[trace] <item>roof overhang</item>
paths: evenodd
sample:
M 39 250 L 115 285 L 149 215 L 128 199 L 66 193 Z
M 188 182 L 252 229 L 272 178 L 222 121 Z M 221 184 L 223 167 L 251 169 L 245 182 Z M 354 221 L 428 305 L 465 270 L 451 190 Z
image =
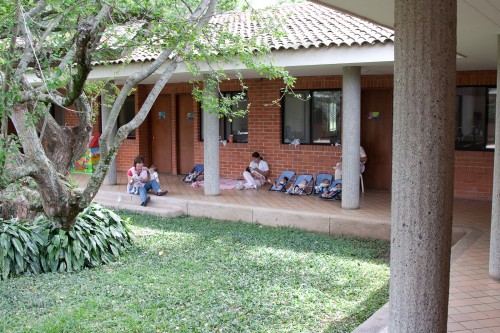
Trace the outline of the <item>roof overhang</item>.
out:
M 497 37 L 500 33 L 500 0 L 457 0 L 457 53 L 461 56 L 457 58 L 457 70 L 493 70 L 497 68 Z M 341 10 L 345 11 L 391 28 L 394 28 L 394 0 L 314 0 L 314 2 L 334 7 Z
M 361 66 L 363 75 L 387 74 L 392 73 L 393 68 L 394 52 L 393 43 L 382 44 L 326 47 L 291 50 L 285 50 L 274 52 L 270 57 L 275 64 L 286 68 L 295 77 L 306 76 L 341 75 L 343 66 Z M 135 62 L 136 63 L 101 66 L 96 66 L 90 74 L 89 78 L 94 80 L 113 77 L 116 83 L 123 83 L 129 76 L 145 67 L 147 63 Z M 177 68 L 169 82 L 171 83 L 186 82 L 194 78 L 181 63 Z M 246 70 L 243 66 L 229 64 L 223 67 L 230 76 L 237 69 L 243 73 L 245 78 L 257 78 L 262 77 L 256 71 Z M 165 65 L 143 82 L 143 84 L 151 84 L 156 82 L 167 65 Z M 200 63 L 201 74 L 207 73 L 209 69 L 206 64 Z

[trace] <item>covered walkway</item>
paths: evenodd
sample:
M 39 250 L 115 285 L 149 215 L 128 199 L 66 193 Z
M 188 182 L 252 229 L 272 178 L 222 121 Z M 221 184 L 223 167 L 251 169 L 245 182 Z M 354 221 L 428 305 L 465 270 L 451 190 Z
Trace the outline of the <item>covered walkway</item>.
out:
M 333 235 L 341 234 L 390 240 L 390 191 L 368 191 L 361 196 L 359 210 L 342 210 L 338 201 L 325 201 L 313 196 L 291 196 L 261 188 L 257 190 L 222 190 L 220 196 L 212 197 L 204 195 L 202 188 L 194 188 L 180 181 L 181 175 L 160 175 L 162 186 L 170 192 L 164 197 L 152 197 L 149 207 L 141 207 L 137 196 L 125 194 L 126 176 L 121 174 L 118 178 L 118 185 L 109 186 L 103 185 L 95 200 L 109 206 L 165 216 L 185 214 L 260 223 L 265 225 L 290 226 L 305 230 L 325 233 Z M 489 278 L 488 269 L 491 212 L 491 202 L 455 199 L 453 214 L 453 243 L 450 287 L 448 332 L 473 332 L 477 333 L 494 332 L 500 333 L 500 284 Z M 384 308 L 377 314 L 378 318 L 368 321 L 355 332 L 384 332 L 383 324 L 389 313 Z M 73 176 L 79 184 L 85 184 L 88 176 L 77 174 Z

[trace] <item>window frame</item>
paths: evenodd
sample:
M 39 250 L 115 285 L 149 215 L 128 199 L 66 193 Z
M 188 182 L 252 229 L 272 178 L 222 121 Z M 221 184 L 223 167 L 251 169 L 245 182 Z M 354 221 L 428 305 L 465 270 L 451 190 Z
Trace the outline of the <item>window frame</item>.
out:
M 225 117 L 219 118 L 219 140 L 225 140 L 229 143 L 229 139 L 227 135 L 228 125 L 229 121 L 227 116 L 223 116 Z M 204 142 L 203 131 L 204 111 L 201 106 L 201 103 L 199 103 L 200 117 L 199 125 L 200 127 L 199 134 L 200 142 Z M 232 96 L 240 93 L 242 91 L 223 91 L 220 93 L 224 95 L 229 94 Z M 247 141 L 233 141 L 234 143 L 247 144 L 249 140 L 248 141 L 248 136 L 249 130 L 247 133 Z M 248 93 L 249 92 L 245 91 L 245 96 L 248 107 L 249 100 L 248 102 Z M 245 116 L 247 119 L 247 127 L 248 125 L 248 112 Z M 222 131 L 222 136 L 221 134 Z
M 118 129 L 129 122 L 135 117 L 136 113 L 136 106 L 135 93 L 131 95 L 126 97 L 126 99 L 123 105 L 117 118 L 116 119 L 116 128 Z M 124 113 L 125 106 L 128 101 L 127 100 L 133 98 L 133 102 L 134 108 L 133 107 L 134 116 L 129 120 L 122 123 L 120 119 L 120 116 L 123 111 Z M 137 137 L 137 129 L 134 129 L 127 134 L 127 140 L 135 140 Z
M 342 137 L 343 104 L 342 103 L 342 88 L 331 88 L 329 89 L 298 89 L 293 92 L 298 93 L 305 92 L 310 98 L 306 101 L 309 106 L 309 143 L 300 142 L 301 145 L 328 146 L 336 145 L 341 143 Z M 314 92 L 340 92 L 339 106 L 340 112 L 338 119 L 338 135 L 334 139 L 330 138 L 330 142 L 314 142 L 314 123 L 313 119 L 314 107 Z M 281 144 L 290 144 L 291 142 L 285 141 L 285 118 L 286 100 L 284 95 L 282 93 L 281 114 Z
M 484 117 L 483 124 L 485 133 L 484 138 L 482 144 L 482 148 L 475 148 L 463 147 L 457 146 L 458 118 L 458 99 L 457 101 L 457 105 L 455 105 L 455 109 L 454 140 L 454 149 L 457 151 L 473 151 L 480 152 L 482 151 L 491 152 L 495 150 L 495 148 L 487 148 L 488 142 L 488 93 L 489 89 L 497 89 L 497 99 L 498 97 L 498 87 L 491 85 L 457 85 L 456 88 L 456 92 L 455 96 L 458 97 L 458 88 L 484 88 L 486 91 L 484 103 L 485 108 L 483 113 Z M 494 144 L 496 145 L 496 141 Z

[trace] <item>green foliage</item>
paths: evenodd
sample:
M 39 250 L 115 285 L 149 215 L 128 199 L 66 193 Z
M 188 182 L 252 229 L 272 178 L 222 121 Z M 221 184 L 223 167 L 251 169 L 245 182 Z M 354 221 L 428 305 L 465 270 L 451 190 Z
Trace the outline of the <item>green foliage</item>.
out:
M 225 80 L 238 79 L 242 88 L 239 94 L 202 99 L 200 90 L 194 90 L 195 99 L 202 102 L 203 109 L 230 118 L 244 116 L 248 110 L 233 110 L 245 96 L 246 87 L 243 78 L 243 70 L 249 70 L 271 80 L 282 79 L 284 92 L 288 92 L 296 81 L 285 70 L 269 61 L 271 50 L 269 41 L 281 37 L 282 13 L 258 11 L 252 13 L 252 35 L 244 35 L 237 29 L 229 29 L 236 24 L 234 18 L 248 13 L 224 13 L 235 8 L 237 0 L 210 0 L 208 4 L 200 0 L 146 0 L 142 1 L 54 0 L 16 0 L 0 5 L 0 49 L 8 51 L 0 53 L 0 70 L 3 79 L 0 94 L 0 120 L 4 137 L 7 132 L 7 119 L 11 118 L 25 154 L 7 151 L 7 144 L 0 148 L 0 168 L 9 167 L 8 156 L 31 167 L 22 172 L 10 172 L 10 178 L 19 178 L 29 173 L 45 191 L 40 201 L 47 202 L 47 197 L 57 197 L 62 202 L 76 202 L 75 207 L 84 207 L 103 180 L 106 169 L 126 137 L 125 133 L 138 127 L 146 118 L 156 98 L 172 75 L 175 66 L 183 64 L 198 79 L 202 73 L 208 73 L 215 85 L 215 91 L 220 92 L 220 83 Z M 59 190 L 62 180 L 54 179 L 54 167 L 61 174 L 80 156 L 85 145 L 84 136 L 90 132 L 98 111 L 98 96 L 110 86 L 104 83 L 116 80 L 114 87 L 121 92 L 105 94 L 115 101 L 105 100 L 103 104 L 112 106 L 101 136 L 101 159 L 93 176 L 80 196 Z M 134 118 L 112 138 L 112 129 L 133 86 L 145 81 L 147 76 L 151 82 L 157 80 Z M 72 110 L 79 120 L 76 127 L 57 126 L 50 112 L 52 105 Z M 67 227 L 73 224 L 75 214 L 57 214 L 64 209 L 57 204 L 51 209 L 44 203 L 45 214 Z M 69 257 L 65 268 L 80 267 L 82 262 Z M 132 59 L 145 56 L 141 66 L 128 66 Z M 51 147 L 61 147 L 64 153 L 56 154 Z M 43 182 L 49 178 L 55 186 L 44 186 Z
M 4 135 L 0 135 L 0 169 L 5 171 L 0 173 L 0 189 L 7 187 L 10 183 L 8 174 L 5 170 L 4 166 L 7 164 L 15 164 L 15 161 L 11 158 L 14 156 L 13 151 L 19 151 L 20 145 L 17 136 L 13 134 L 7 135 L 7 139 L 4 139 Z
M 38 274 L 42 272 L 40 261 L 40 257 L 47 239 L 48 230 L 38 225 L 32 225 L 14 220 L 2 221 L 0 228 L 0 279 L 4 280 L 9 277 L 25 273 Z
M 252 71 L 269 80 L 280 80 L 283 85 L 282 94 L 295 94 L 292 90 L 296 80 L 282 67 L 275 64 L 272 60 L 269 41 L 283 36 L 284 17 L 278 13 L 276 8 L 269 8 L 265 10 L 250 11 L 250 19 L 254 28 L 251 35 L 236 34 L 231 29 L 233 17 L 229 14 L 220 15 L 215 23 L 211 23 L 201 29 L 193 43 L 193 47 L 188 54 L 183 55 L 186 66 L 196 78 L 201 74 L 200 64 L 207 64 L 209 68 L 209 73 L 205 78 L 202 86 L 198 81 L 194 80 L 193 96 L 202 106 L 203 110 L 216 114 L 220 117 L 226 116 L 230 119 L 244 116 L 248 113 L 250 104 L 246 110 L 233 110 L 245 96 L 247 88 L 242 71 L 237 68 L 242 67 Z M 233 79 L 239 80 L 241 91 L 237 94 L 229 96 L 223 94 L 220 89 L 221 82 Z M 213 96 L 208 96 L 204 91 L 207 86 L 211 90 L 217 93 Z M 271 102 L 279 103 L 279 100 Z
M 74 228 L 67 232 L 54 227 L 52 223 L 43 217 L 39 217 L 32 223 L 14 220 L 0 221 L 0 280 L 23 274 L 38 274 L 46 272 L 78 271 L 86 267 L 93 267 L 111 262 L 120 256 L 128 245 L 132 244 L 133 236 L 126 221 L 112 211 L 99 205 L 93 204 L 85 209 L 78 217 Z

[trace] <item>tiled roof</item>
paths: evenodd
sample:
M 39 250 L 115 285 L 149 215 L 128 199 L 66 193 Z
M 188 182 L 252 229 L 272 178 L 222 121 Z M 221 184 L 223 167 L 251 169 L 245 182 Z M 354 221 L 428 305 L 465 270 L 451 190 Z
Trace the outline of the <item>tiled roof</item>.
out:
M 394 31 L 366 20 L 311 2 L 285 5 L 273 11 L 271 15 L 276 15 L 285 20 L 283 28 L 285 32 L 284 36 L 277 39 L 266 36 L 261 37 L 270 45 L 272 50 L 286 50 L 291 49 L 362 45 L 394 42 Z M 251 11 L 232 11 L 214 17 L 209 23 L 223 25 L 236 34 L 251 36 L 255 33 L 255 25 L 251 18 Z M 159 52 L 152 52 L 145 47 L 140 47 L 132 52 L 127 58 L 134 62 L 152 61 L 158 56 Z M 110 61 L 114 63 L 123 63 L 125 58 Z
M 321 5 L 309 2 L 293 4 L 280 7 L 273 13 L 285 19 L 284 25 L 285 35 L 277 40 L 269 40 L 272 50 L 305 48 L 327 46 L 338 46 L 345 45 L 350 46 L 356 44 L 360 45 L 365 44 L 393 42 L 394 32 L 391 30 L 373 23 Z M 245 35 L 252 35 L 253 25 L 248 11 L 242 12 L 235 11 L 215 17 L 210 23 L 229 23 L 229 28 L 235 33 Z

